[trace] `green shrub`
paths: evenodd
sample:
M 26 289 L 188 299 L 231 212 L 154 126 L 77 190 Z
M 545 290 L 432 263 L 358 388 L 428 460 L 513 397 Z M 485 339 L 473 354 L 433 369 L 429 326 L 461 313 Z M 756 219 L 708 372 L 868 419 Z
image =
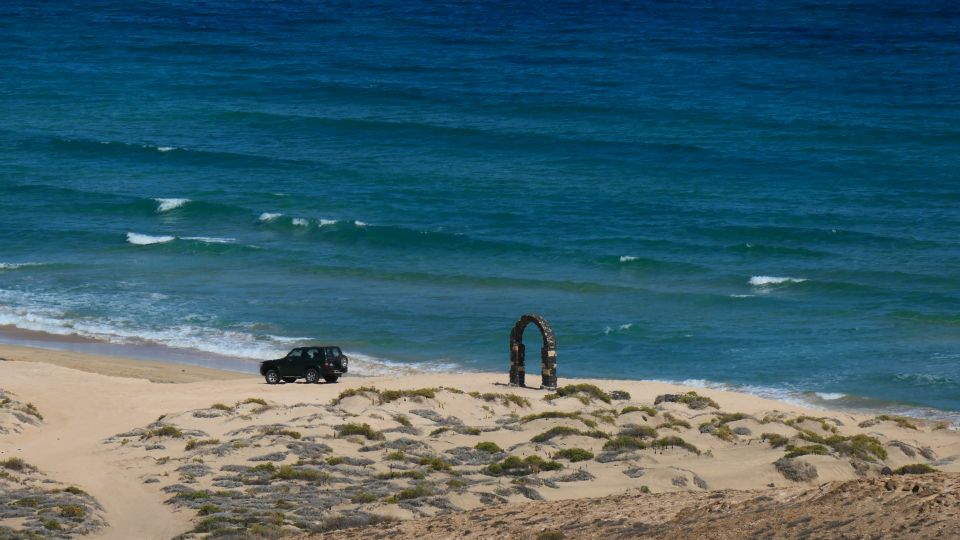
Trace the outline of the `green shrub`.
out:
M 575 419 L 580 420 L 580 412 L 549 411 L 527 415 L 520 419 L 520 423 L 526 423 L 540 419 Z
M 655 440 L 651 445 L 656 448 L 679 447 L 696 454 L 700 455 L 701 453 L 697 447 L 679 437 L 673 436 L 665 437 Z
M 273 473 L 277 470 L 276 466 L 272 463 L 262 463 L 255 466 L 250 469 L 251 471 L 256 472 L 268 472 Z
M 402 478 L 418 480 L 424 479 L 426 476 L 422 471 L 414 470 L 406 470 L 404 471 L 391 471 L 384 473 L 380 473 L 374 476 L 378 479 L 390 480 L 391 479 L 400 479 Z
M 618 435 L 625 436 L 643 438 L 656 438 L 658 434 L 656 430 L 650 426 L 640 425 L 627 425 L 622 429 Z
M 350 499 L 351 503 L 358 504 L 370 503 L 376 501 L 377 497 L 365 491 L 361 491 L 351 495 Z
M 606 403 L 611 403 L 611 396 L 600 388 L 592 384 L 582 383 L 581 384 L 569 385 L 558 388 L 555 393 L 549 396 L 557 396 L 552 398 L 574 396 L 581 393 L 585 394 L 591 398 L 597 399 Z M 587 403 L 590 402 L 588 398 Z
M 468 483 L 463 480 L 456 478 L 452 478 L 447 481 L 447 486 L 451 489 L 462 489 L 466 487 Z
M 785 446 L 788 442 L 789 438 L 778 434 L 770 433 L 763 433 L 761 436 L 761 440 L 769 443 L 772 448 L 777 448 Z
M 892 474 L 898 475 L 929 474 L 938 472 L 936 469 L 926 464 L 908 464 L 900 467 L 894 470 Z
M 572 462 L 576 462 L 589 460 L 594 457 L 593 453 L 580 448 L 567 448 L 559 451 L 554 455 L 554 458 L 559 458 L 566 459 Z
M 301 468 L 290 465 L 283 465 L 273 474 L 272 478 L 287 480 L 302 480 L 321 483 L 326 482 L 330 477 L 330 475 L 313 469 Z
M 211 406 L 212 409 L 215 409 L 225 411 L 233 411 L 233 407 L 227 405 L 222 403 L 216 403 Z
M 438 457 L 424 457 L 419 460 L 419 464 L 428 466 L 431 469 L 435 471 L 448 471 L 451 469 L 451 465 L 442 459 Z
M 629 436 L 618 436 L 606 442 L 603 446 L 603 450 L 608 451 L 621 451 L 638 450 L 647 448 L 647 445 L 644 441 L 637 437 Z
M 198 510 L 198 516 L 205 516 L 217 513 L 221 511 L 219 506 L 212 504 L 208 503 L 201 506 Z
M 84 495 L 88 494 L 85 491 L 78 487 L 74 486 L 70 486 L 62 490 L 65 492 L 70 493 L 76 495 Z
M 5 460 L 0 460 L 0 467 L 11 470 L 17 471 L 21 471 L 25 470 L 29 467 L 23 459 L 16 457 L 12 457 Z
M 675 417 L 669 413 L 665 413 L 664 417 L 666 421 L 657 426 L 657 429 L 672 429 L 676 430 L 681 427 L 687 429 L 691 429 L 692 427 L 690 423 L 686 421 Z
M 325 460 L 327 464 L 331 466 L 335 466 L 344 463 L 346 460 L 346 458 L 342 456 L 331 456 Z
M 882 421 L 891 421 L 895 423 L 900 427 L 905 429 L 918 430 L 917 426 L 908 418 L 900 416 L 881 415 L 876 418 Z
M 261 432 L 263 435 L 270 436 L 285 436 L 290 437 L 294 439 L 300 439 L 302 436 L 300 432 L 279 427 L 275 426 L 268 426 L 270 427 L 263 428 Z
M 512 404 L 521 407 L 530 407 L 531 403 L 527 398 L 513 394 L 495 393 L 484 393 L 472 392 L 470 395 L 476 398 L 489 402 L 493 402 L 495 401 L 506 407 Z
M 38 410 L 35 405 L 31 403 L 27 403 L 21 410 L 26 413 L 31 415 L 42 421 L 43 417 Z
M 829 449 L 823 445 L 819 444 L 815 444 L 813 445 L 801 446 L 787 445 L 785 449 L 787 453 L 785 455 L 786 458 L 792 458 L 807 455 L 829 455 Z
M 547 461 L 538 456 L 534 455 L 522 459 L 515 456 L 509 456 L 500 462 L 489 465 L 485 470 L 486 473 L 495 476 L 505 475 L 519 476 L 523 476 L 544 471 L 558 470 L 563 466 L 555 461 Z
M 860 434 L 849 437 L 833 436 L 826 439 L 826 444 L 830 446 L 840 454 L 846 456 L 850 456 L 869 461 L 875 461 L 876 457 L 882 460 L 886 459 L 888 455 L 886 450 L 880 441 L 875 438 L 863 434 Z
M 140 438 L 144 439 L 154 437 L 160 437 L 183 438 L 183 431 L 172 425 L 163 425 L 163 426 L 149 430 Z
M 240 402 L 240 405 L 251 404 L 255 404 L 266 407 L 268 404 L 264 399 L 260 398 L 248 398 Z
M 402 414 L 396 414 L 392 417 L 395 422 L 401 425 L 407 427 L 412 427 L 412 423 L 410 422 L 409 418 Z
M 733 442 L 736 438 L 735 434 L 732 431 L 728 425 L 724 424 L 720 424 L 710 433 L 714 436 L 724 441 L 729 442 Z
M 612 413 L 605 411 L 592 411 L 590 414 L 599 420 L 605 423 L 610 424 L 615 424 L 616 420 L 615 415 L 618 413 L 613 409 Z
M 383 404 L 392 402 L 402 398 L 408 398 L 414 401 L 420 401 L 425 398 L 433 400 L 436 396 L 437 388 L 422 388 L 413 390 L 387 390 L 379 392 L 379 402 Z
M 699 395 L 696 391 L 690 391 L 681 395 L 675 401 L 675 402 L 687 405 L 690 409 L 701 409 L 706 407 L 710 407 L 716 409 L 720 408 L 718 404 L 711 398 Z
M 206 490 L 199 490 L 195 491 L 186 491 L 178 493 L 175 497 L 178 499 L 192 501 L 209 499 L 211 497 L 211 493 Z
M 566 537 L 564 533 L 560 531 L 552 530 L 545 530 L 538 533 L 535 540 L 564 540 Z
M 46 519 L 42 519 L 41 522 L 44 528 L 48 530 L 52 530 L 57 531 L 62 530 L 62 527 L 58 521 L 54 519 L 48 518 Z
M 799 425 L 806 421 L 814 422 L 820 424 L 821 430 L 836 434 L 838 431 L 836 427 L 828 423 L 826 418 L 820 417 L 814 417 L 805 415 L 801 415 L 793 419 L 786 420 L 784 424 L 794 427 L 801 431 L 805 431 Z
M 718 412 L 715 417 L 715 419 L 719 424 L 723 424 L 749 418 L 751 418 L 751 416 L 744 413 L 728 413 Z
M 220 443 L 220 439 L 202 439 L 204 440 L 196 439 L 192 439 L 187 442 L 185 447 L 185 451 L 189 451 L 199 446 L 211 445 L 215 445 Z
M 567 426 L 555 426 L 542 433 L 538 434 L 531 438 L 531 442 L 541 443 L 546 442 L 556 437 L 575 435 L 597 438 L 607 438 L 608 436 L 604 433 L 600 431 L 583 431 Z
M 620 413 L 621 415 L 633 412 L 643 412 L 650 416 L 657 416 L 657 410 L 652 407 L 648 406 L 634 406 L 630 405 L 623 408 Z
M 359 435 L 364 437 L 369 440 L 381 440 L 385 439 L 384 435 L 380 432 L 375 430 L 365 423 L 361 424 L 353 423 L 347 423 L 335 428 L 338 433 L 338 435 L 342 437 L 354 435 Z
M 362 386 L 364 387 L 350 388 L 343 391 L 337 397 L 332 400 L 332 404 L 335 405 L 339 404 L 343 400 L 352 397 L 361 395 L 374 394 L 379 397 L 380 391 L 374 387 Z
M 648 494 L 651 493 L 651 492 L 648 486 L 644 485 L 643 484 L 640 488 L 640 492 L 644 494 Z
M 425 483 L 418 483 L 413 488 L 405 489 L 396 494 L 395 497 L 398 500 L 408 500 L 433 495 L 433 490 Z
M 493 442 L 489 441 L 482 441 L 484 442 L 477 443 L 474 448 L 481 451 L 493 454 L 496 453 L 503 452 L 503 450 L 500 446 Z

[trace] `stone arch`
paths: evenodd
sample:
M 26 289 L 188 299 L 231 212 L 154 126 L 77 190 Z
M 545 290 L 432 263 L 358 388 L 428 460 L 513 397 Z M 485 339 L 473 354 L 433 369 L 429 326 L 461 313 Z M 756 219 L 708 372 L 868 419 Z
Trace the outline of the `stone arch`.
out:
M 534 314 L 524 314 L 515 324 L 510 335 L 510 385 L 525 386 L 525 346 L 522 341 L 525 329 L 531 323 L 535 324 L 542 334 L 543 340 L 541 351 L 542 388 L 556 388 L 557 384 L 556 367 L 557 360 L 555 335 L 550 325 L 542 316 Z

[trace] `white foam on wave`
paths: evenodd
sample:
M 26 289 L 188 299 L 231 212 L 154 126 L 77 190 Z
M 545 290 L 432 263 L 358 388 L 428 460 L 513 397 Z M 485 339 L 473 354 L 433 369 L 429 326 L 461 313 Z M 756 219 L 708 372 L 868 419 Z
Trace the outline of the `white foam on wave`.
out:
M 729 297 L 734 298 L 749 298 L 754 297 L 757 295 L 749 294 L 730 294 Z
M 237 239 L 231 238 L 208 237 L 202 236 L 198 236 L 194 237 L 180 237 L 180 239 L 185 240 L 197 241 L 207 243 L 226 244 L 235 243 Z
M 338 222 L 336 220 L 332 220 L 320 218 L 318 223 L 320 227 L 334 225 Z
M 164 153 L 169 152 L 176 149 L 176 147 L 172 147 L 165 146 L 161 147 L 157 147 L 157 151 Z
M 0 263 L 0 270 L 14 270 L 22 268 L 37 266 L 40 266 L 44 263 L 25 262 L 27 263 Z
M 154 199 L 158 204 L 157 212 L 162 213 L 170 211 L 180 207 L 192 201 L 186 198 L 156 198 Z
M 616 326 L 616 332 L 620 333 L 629 331 L 633 327 L 633 323 L 627 323 Z M 604 335 L 609 335 L 615 331 L 613 327 L 609 326 L 605 326 L 603 331 Z
M 619 261 L 622 263 L 633 261 L 638 259 L 634 256 L 625 255 L 619 257 Z
M 753 286 L 760 287 L 791 283 L 799 283 L 807 281 L 806 279 L 802 278 L 769 276 L 754 276 L 749 279 L 749 284 Z
M 364 227 L 368 226 L 368 223 L 359 220 L 355 220 L 354 223 L 355 226 L 360 227 Z
M 91 320 L 72 320 L 67 318 L 64 311 L 36 306 L 21 308 L 0 304 L 0 324 L 53 335 L 81 337 L 118 345 L 159 345 L 172 348 L 192 350 L 227 357 L 249 360 L 264 360 L 282 357 L 293 347 L 314 343 L 317 339 L 254 333 L 240 330 L 210 328 L 202 324 L 203 316 L 180 318 L 195 321 L 201 324 L 184 324 L 163 328 L 131 327 L 128 320 L 95 319 Z M 406 375 L 427 372 L 463 372 L 463 368 L 451 362 L 440 360 L 417 362 L 400 362 L 347 350 L 346 354 L 351 359 L 350 374 L 359 376 Z M 0 291 L 0 298 L 7 296 L 11 291 Z M 252 323 L 245 323 L 243 327 L 257 327 Z M 152 302 L 158 300 L 155 296 L 149 295 Z
M 464 372 L 463 368 L 451 362 L 440 360 L 409 363 L 395 361 L 351 351 L 343 351 L 351 361 L 349 369 L 351 374 L 362 376 L 393 376 L 408 375 L 426 372 L 437 373 Z
M 263 212 L 259 217 L 259 221 L 266 222 L 274 221 L 275 220 L 283 215 L 282 213 L 275 213 Z
M 295 226 L 307 227 L 309 225 L 309 221 L 307 219 L 301 218 L 293 218 L 291 223 Z
M 823 400 L 829 401 L 838 400 L 846 397 L 846 394 L 840 393 L 818 392 L 813 393 L 818 397 Z
M 127 242 L 136 245 L 150 245 L 171 242 L 177 238 L 173 236 L 153 236 L 131 232 L 127 232 Z

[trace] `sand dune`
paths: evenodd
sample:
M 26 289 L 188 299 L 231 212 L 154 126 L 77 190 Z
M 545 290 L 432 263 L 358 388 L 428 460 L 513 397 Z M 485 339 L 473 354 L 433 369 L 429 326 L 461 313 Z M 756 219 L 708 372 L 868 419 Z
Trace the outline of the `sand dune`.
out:
M 646 534 L 663 537 L 727 515 L 762 514 L 762 502 L 771 497 L 785 515 L 807 506 L 826 516 L 830 500 L 809 491 L 819 485 L 846 485 L 851 501 L 888 481 L 907 482 L 920 476 L 898 476 L 901 467 L 922 465 L 946 472 L 960 473 L 960 433 L 934 422 L 813 410 L 742 394 L 639 381 L 561 380 L 561 395 L 504 386 L 505 374 L 427 375 L 412 377 L 347 377 L 335 385 L 264 385 L 261 378 L 219 373 L 205 380 L 203 372 L 113 359 L 56 356 L 57 363 L 84 362 L 85 372 L 44 362 L 49 352 L 20 349 L 14 352 L 33 361 L 0 361 L 0 386 L 11 398 L 0 416 L 11 428 L 0 434 L 0 459 L 19 458 L 59 485 L 77 486 L 90 496 L 91 514 L 103 519 L 95 538 L 169 538 L 174 536 L 302 534 L 404 520 L 395 534 L 442 538 L 486 530 L 462 511 L 490 517 L 530 503 L 555 509 L 557 518 L 580 520 L 577 534 L 629 535 L 628 521 L 608 526 L 600 514 L 570 513 L 571 505 L 597 507 L 598 501 L 558 502 L 612 496 L 612 507 L 629 500 L 663 517 L 641 519 Z M 736 512 L 682 521 L 706 501 L 739 508 Z M 0 518 L 0 527 L 45 532 L 36 516 Z M 508 521 L 518 538 L 554 522 Z M 29 403 L 42 421 L 12 423 Z M 423 532 L 430 522 L 459 532 L 452 536 Z M 11 500 L 14 482 L 0 479 L 1 495 Z M 177 384 L 155 383 L 179 378 L 195 381 Z M 591 525 L 583 519 L 594 514 L 601 520 Z M 732 527 L 737 517 L 716 526 Z

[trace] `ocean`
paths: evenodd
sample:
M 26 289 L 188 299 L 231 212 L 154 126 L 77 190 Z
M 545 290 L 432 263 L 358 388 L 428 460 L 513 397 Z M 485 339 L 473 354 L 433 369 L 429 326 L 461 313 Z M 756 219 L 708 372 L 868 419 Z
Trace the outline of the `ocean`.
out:
M 454 370 L 508 372 L 508 333 L 520 314 L 540 313 L 558 334 L 558 377 L 644 378 L 732 388 L 809 403 L 960 417 L 960 4 L 948 1 L 444 2 L 255 2 L 210 0 L 131 2 L 3 2 L 0 9 L 0 324 L 2 341 L 164 358 L 246 371 L 300 343 L 335 343 L 353 356 L 355 374 Z M 531 327 L 525 340 L 534 352 L 538 337 Z

